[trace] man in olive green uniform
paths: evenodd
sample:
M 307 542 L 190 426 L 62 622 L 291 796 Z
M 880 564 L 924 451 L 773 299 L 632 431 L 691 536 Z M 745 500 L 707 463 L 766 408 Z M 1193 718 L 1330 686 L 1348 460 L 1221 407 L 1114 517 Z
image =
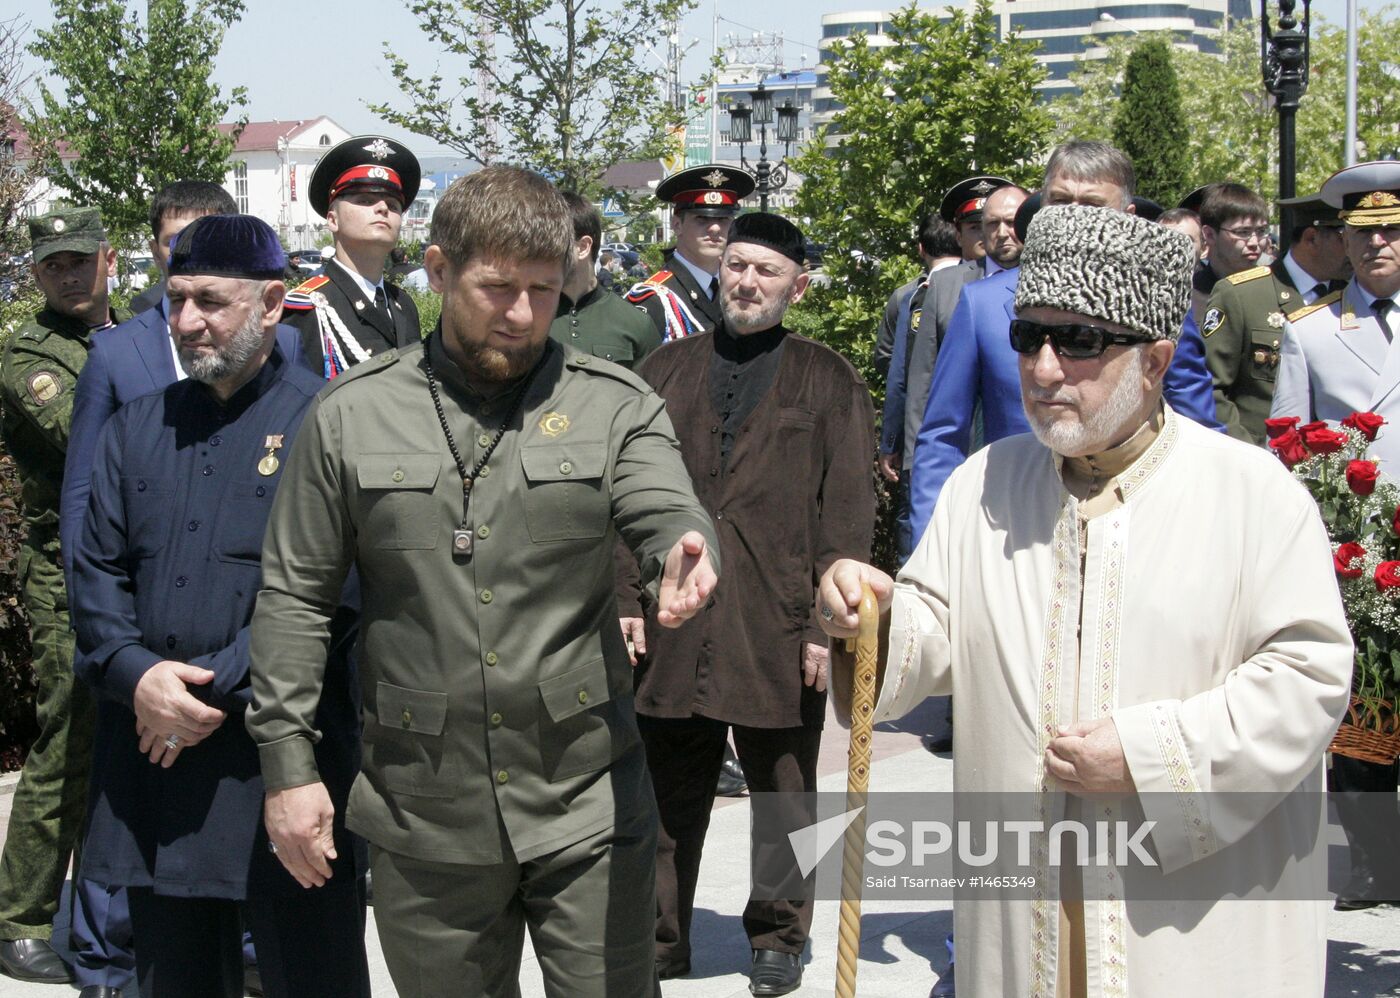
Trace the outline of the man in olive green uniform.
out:
M 0 432 L 19 473 L 27 534 L 20 561 L 25 605 L 31 619 L 34 670 L 38 683 L 37 712 L 40 732 L 29 753 L 14 798 L 0 870 L 0 970 L 24 980 L 67 982 L 71 975 L 48 944 L 70 858 L 84 817 L 93 730 L 93 704 L 85 686 L 74 683 L 68 604 L 60 556 L 58 509 L 75 383 L 87 357 L 91 333 L 130 317 L 109 308 L 107 279 L 115 273 L 116 253 L 109 247 L 96 209 L 66 208 L 29 220 L 34 276 L 46 298 L 45 308 L 10 334 L 0 364 Z
M 572 215 L 574 244 L 556 318 L 549 333 L 557 341 L 631 369 L 661 343 L 661 336 L 645 312 L 627 304 L 600 284 L 596 271 L 601 235 L 601 218 L 591 203 L 577 193 L 567 192 L 563 195 Z
M 1294 206 L 1296 223 L 1288 252 L 1270 264 L 1227 275 L 1214 286 L 1200 325 L 1208 364 L 1213 378 L 1217 414 L 1232 436 L 1258 444 L 1265 443 L 1264 421 L 1270 414 L 1286 317 L 1345 284 L 1350 272 L 1336 209 L 1328 207 L 1317 194 L 1279 202 Z
M 371 842 L 378 933 L 401 998 L 496 996 L 517 993 L 523 934 L 528 925 L 549 996 L 651 998 L 656 987 L 653 959 L 655 808 L 634 712 L 631 669 L 613 594 L 613 554 L 618 534 L 630 545 L 670 627 L 695 614 L 713 591 L 713 527 L 692 491 L 664 405 L 640 377 L 548 339 L 572 239 L 568 207 L 544 178 L 514 167 L 491 167 L 453 183 L 437 206 L 424 268 L 443 301 L 441 324 L 424 344 L 374 358 L 339 380 L 313 404 L 288 457 L 264 544 L 263 584 L 251 630 L 253 704 L 246 723 L 260 748 L 269 838 L 280 860 L 304 886 L 326 882 L 332 810 L 313 759 L 314 719 L 330 622 L 349 568 L 357 568 L 362 605 L 359 670 L 364 704 L 364 757 L 348 803 L 348 826 Z

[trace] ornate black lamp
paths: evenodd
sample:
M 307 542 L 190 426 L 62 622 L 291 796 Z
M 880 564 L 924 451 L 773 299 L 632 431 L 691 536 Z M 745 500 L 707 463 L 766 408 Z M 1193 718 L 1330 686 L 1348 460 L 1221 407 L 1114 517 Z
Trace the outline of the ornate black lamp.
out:
M 797 137 L 798 110 L 789 98 L 775 111 L 772 95 L 760 81 L 758 88 L 751 93 L 751 106 L 740 101 L 729 110 L 731 140 L 740 146 L 740 165 L 754 173 L 762 211 L 767 211 L 769 194 L 785 186 L 789 176 L 786 160 Z M 783 145 L 783 157 L 775 164 L 767 160 L 768 128 L 775 124 L 774 138 Z M 759 129 L 759 157 L 756 164 L 750 165 L 744 154 L 744 146 L 753 140 L 753 127 L 756 123 Z
M 1274 98 L 1279 120 L 1278 197 L 1280 201 L 1296 195 L 1296 114 L 1301 98 L 1307 89 L 1310 49 L 1310 0 L 1303 0 L 1302 26 L 1294 13 L 1297 0 L 1279 0 L 1277 30 L 1271 30 L 1268 8 L 1269 0 L 1261 0 L 1261 70 L 1265 88 Z M 1293 208 L 1285 206 L 1280 211 L 1280 253 L 1287 250 L 1293 227 Z

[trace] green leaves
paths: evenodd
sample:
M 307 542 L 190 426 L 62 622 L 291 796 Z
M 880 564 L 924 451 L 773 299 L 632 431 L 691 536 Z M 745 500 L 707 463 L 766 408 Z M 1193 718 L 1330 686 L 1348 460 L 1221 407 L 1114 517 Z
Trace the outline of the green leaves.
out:
M 245 115 L 231 134 L 217 129 L 233 109 L 246 106 L 246 91 L 240 86 L 225 99 L 208 77 L 226 29 L 244 13 L 243 0 L 206 0 L 188 5 L 182 0 L 147 0 L 144 23 L 119 0 L 54 0 L 54 26 L 38 33 L 29 50 L 47 63 L 49 72 L 63 85 L 59 94 L 39 84 L 41 113 L 27 123 L 41 173 L 78 203 L 99 207 L 113 242 L 130 244 L 146 234 L 150 201 L 157 190 L 177 178 L 223 182 Z M 67 161 L 59 154 L 66 148 L 78 157 Z
M 1053 122 L 1033 89 L 1046 73 L 1032 56 L 1033 47 L 1012 34 L 1001 40 L 989 0 L 980 0 L 969 10 L 930 11 L 910 5 L 891 16 L 888 36 L 894 45 L 875 47 L 861 34 L 852 35 L 826 59 L 832 96 L 842 105 L 828 134 L 840 141 L 829 147 L 821 134 L 798 156 L 793 168 L 805 178 L 795 208 L 811 240 L 826 244 L 825 267 L 831 287 L 814 289 L 795 311 L 821 316 L 811 333 L 848 356 L 872 385 L 879 384 L 869 363 L 874 332 L 888 295 L 914 273 L 913 235 L 918 218 L 938 205 L 946 189 L 973 172 L 1001 174 L 1025 183 L 1037 179 Z
M 693 6 L 695 0 L 624 0 L 621 4 L 592 0 L 414 0 L 406 5 L 429 37 L 448 40 L 444 49 L 461 62 L 458 79 L 448 84 L 437 73 L 425 81 L 386 46 L 386 59 L 409 110 L 399 110 L 387 104 L 370 104 L 370 109 L 392 123 L 445 144 L 477 162 L 508 161 L 524 164 L 552 178 L 559 186 L 594 197 L 603 192 L 601 177 L 620 160 L 658 158 L 664 153 L 667 129 L 683 122 L 683 113 L 669 106 L 662 97 L 659 72 L 637 40 L 654 36 L 656 26 L 666 24 Z

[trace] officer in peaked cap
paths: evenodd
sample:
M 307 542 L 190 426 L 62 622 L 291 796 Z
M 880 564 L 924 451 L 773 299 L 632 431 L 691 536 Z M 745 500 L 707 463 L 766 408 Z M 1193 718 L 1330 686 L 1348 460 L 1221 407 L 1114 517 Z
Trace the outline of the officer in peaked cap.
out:
M 712 330 L 722 320 L 717 290 L 720 261 L 732 221 L 742 200 L 754 191 L 756 181 L 749 172 L 726 165 L 708 164 L 679 171 L 664 179 L 656 189 L 657 199 L 671 203 L 676 244 L 664 268 L 631 289 L 626 296 L 629 302 L 649 313 L 664 341 Z
M 333 235 L 334 255 L 321 274 L 300 285 L 286 297 L 284 321 L 301 331 L 303 355 L 330 379 L 378 352 L 418 342 L 421 337 L 417 310 L 409 294 L 385 279 L 385 264 L 398 239 L 404 212 L 418 194 L 422 171 L 416 158 L 403 144 L 380 135 L 354 136 L 331 148 L 315 166 L 307 189 L 312 207 L 325 217 Z
M 1295 210 L 1289 250 L 1269 264 L 1230 274 L 1215 284 L 1202 319 L 1201 332 L 1205 342 L 1206 359 L 1212 375 L 1218 417 L 1235 437 L 1259 444 L 1265 443 L 1265 419 L 1270 415 L 1285 317 L 1344 287 L 1350 272 L 1337 211 L 1315 194 L 1278 202 Z
M 981 232 L 982 210 L 987 196 L 1000 187 L 1009 185 L 1011 181 L 1002 177 L 990 175 L 980 175 L 967 178 L 951 187 L 944 195 L 939 210 L 942 218 L 956 227 L 964 261 L 979 259 L 986 255 Z
M 1378 461 L 1381 476 L 1394 482 L 1400 474 L 1400 379 L 1389 360 L 1400 325 L 1396 305 L 1400 298 L 1400 161 L 1375 161 L 1344 168 L 1326 181 L 1319 194 L 1344 223 L 1342 239 L 1354 272 L 1347 286 L 1287 315 L 1271 416 L 1324 420 L 1334 425 L 1354 412 L 1373 411 L 1385 420 L 1367 449 L 1367 458 Z M 1329 782 L 1335 793 L 1338 815 L 1350 847 L 1350 878 L 1337 894 L 1334 907 L 1341 911 L 1371 908 L 1395 897 L 1393 871 L 1397 823 L 1393 805 L 1385 814 L 1361 802 L 1394 798 L 1398 776 L 1394 763 L 1380 764 L 1334 754 Z

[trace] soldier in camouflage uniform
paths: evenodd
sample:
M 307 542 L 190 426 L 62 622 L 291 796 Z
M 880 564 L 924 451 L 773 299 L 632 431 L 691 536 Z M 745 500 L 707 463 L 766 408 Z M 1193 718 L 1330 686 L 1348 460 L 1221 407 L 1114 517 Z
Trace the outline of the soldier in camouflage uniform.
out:
M 107 279 L 115 273 L 116 253 L 109 247 L 96 209 L 66 208 L 29 220 L 35 280 L 47 298 L 45 308 L 10 334 L 0 364 L 0 434 L 21 478 L 23 515 L 28 529 L 19 564 L 25 604 L 32 622 L 33 666 L 39 687 L 37 709 L 40 732 L 29 753 L 14 798 L 0 870 L 0 969 L 18 979 L 51 982 L 70 981 L 69 971 L 48 944 L 68 866 L 84 817 L 93 728 L 93 705 L 86 687 L 75 685 L 72 670 L 73 643 L 60 555 L 58 507 L 75 384 L 86 359 L 91 333 L 129 317 L 109 308 Z

